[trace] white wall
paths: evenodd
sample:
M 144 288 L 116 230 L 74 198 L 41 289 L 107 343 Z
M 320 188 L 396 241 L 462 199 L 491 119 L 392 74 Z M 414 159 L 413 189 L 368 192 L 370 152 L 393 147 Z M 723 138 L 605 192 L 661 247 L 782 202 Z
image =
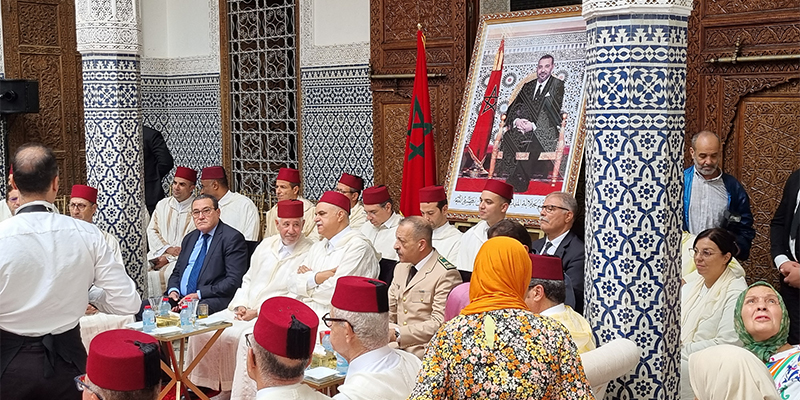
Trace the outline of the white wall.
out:
M 315 46 L 325 46 L 369 42 L 370 34 L 370 7 L 369 0 L 313 0 L 313 34 Z
M 175 58 L 209 56 L 211 52 L 210 33 L 210 10 L 208 0 L 142 0 L 143 56 L 147 58 Z

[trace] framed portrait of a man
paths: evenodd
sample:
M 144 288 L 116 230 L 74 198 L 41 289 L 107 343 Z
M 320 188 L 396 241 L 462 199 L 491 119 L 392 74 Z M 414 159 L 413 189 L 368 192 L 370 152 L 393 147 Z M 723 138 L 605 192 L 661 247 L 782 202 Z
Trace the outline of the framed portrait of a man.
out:
M 481 192 L 488 179 L 502 180 L 514 187 L 514 197 L 506 215 L 528 224 L 536 224 L 544 198 L 550 192 L 563 191 L 575 194 L 583 153 L 585 134 L 584 124 L 585 90 L 586 29 L 580 6 L 565 7 L 489 15 L 482 17 L 474 50 L 446 182 L 449 204 L 449 218 L 466 220 L 477 215 Z

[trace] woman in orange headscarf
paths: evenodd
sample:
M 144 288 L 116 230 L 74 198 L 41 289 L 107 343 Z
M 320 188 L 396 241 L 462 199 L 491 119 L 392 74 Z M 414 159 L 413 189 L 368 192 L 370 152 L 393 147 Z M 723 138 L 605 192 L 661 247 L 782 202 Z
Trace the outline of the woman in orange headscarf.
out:
M 470 286 L 470 304 L 456 317 L 443 325 L 428 345 L 418 381 L 409 399 L 483 399 L 487 398 L 508 399 L 593 399 L 574 344 L 565 328 L 552 319 L 539 317 L 531 313 L 523 300 L 531 278 L 531 261 L 523 246 L 513 238 L 497 237 L 488 240 L 478 252 Z

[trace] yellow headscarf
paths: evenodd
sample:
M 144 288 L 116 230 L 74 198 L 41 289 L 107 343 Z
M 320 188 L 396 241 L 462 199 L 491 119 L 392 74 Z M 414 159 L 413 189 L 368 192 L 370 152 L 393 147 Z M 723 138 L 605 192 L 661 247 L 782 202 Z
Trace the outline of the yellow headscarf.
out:
M 524 299 L 531 277 L 531 262 L 528 254 L 525 249 L 517 240 L 507 237 L 494 237 L 483 244 L 476 257 L 474 270 L 470 284 L 470 303 L 461 311 L 462 315 L 476 314 L 488 311 L 503 309 L 528 309 Z

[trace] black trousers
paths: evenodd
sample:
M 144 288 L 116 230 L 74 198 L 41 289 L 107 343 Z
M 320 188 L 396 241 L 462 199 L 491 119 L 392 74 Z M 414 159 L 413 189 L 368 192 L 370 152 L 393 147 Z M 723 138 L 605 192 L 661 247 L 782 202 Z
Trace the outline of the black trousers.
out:
M 780 275 L 781 283 L 780 292 L 786 306 L 789 316 L 790 321 L 788 343 L 791 344 L 796 345 L 800 344 L 800 289 L 792 287 L 790 285 L 783 281 L 784 276 Z
M 2 339 L 3 355 L 12 359 L 3 361 L 3 365 L 7 364 L 0 378 L 0 399 L 48 400 L 57 399 L 78 400 L 82 397 L 81 392 L 77 390 L 73 378 L 84 373 L 86 353 L 80 338 L 80 332 L 78 327 L 76 331 L 69 331 L 61 335 L 55 335 L 54 345 L 48 345 L 51 349 L 46 348 L 45 343 L 41 338 L 30 338 L 18 339 L 21 337 L 2 331 Z M 81 352 L 83 359 L 67 361 L 62 354 L 69 358 L 78 357 Z M 53 366 L 51 372 L 49 366 Z

